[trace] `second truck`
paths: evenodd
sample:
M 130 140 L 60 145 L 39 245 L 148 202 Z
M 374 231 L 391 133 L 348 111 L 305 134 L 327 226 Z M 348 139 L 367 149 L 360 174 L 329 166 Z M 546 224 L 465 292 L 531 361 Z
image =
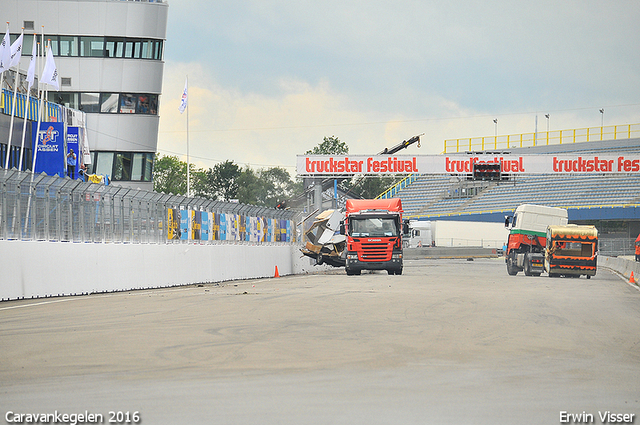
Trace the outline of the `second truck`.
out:
M 513 216 L 505 254 L 505 259 L 508 275 L 516 275 L 522 270 L 526 276 L 538 276 L 545 271 L 552 277 L 561 276 L 568 276 L 577 277 L 584 275 L 588 278 L 596 274 L 598 241 L 597 230 L 594 226 L 568 225 L 568 214 L 566 209 L 528 204 L 518 206 Z M 508 217 L 504 225 L 509 225 Z

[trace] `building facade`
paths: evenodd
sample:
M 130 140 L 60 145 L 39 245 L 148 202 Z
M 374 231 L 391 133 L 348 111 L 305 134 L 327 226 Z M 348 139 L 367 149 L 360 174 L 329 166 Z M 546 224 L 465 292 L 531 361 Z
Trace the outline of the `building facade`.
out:
M 60 91 L 49 91 L 49 101 L 85 112 L 87 133 L 91 157 L 89 173 L 107 175 L 114 185 L 152 190 L 153 161 L 157 146 L 159 122 L 158 107 L 160 100 L 164 65 L 163 56 L 167 25 L 168 5 L 165 0 L 2 0 L 3 13 L 8 21 L 12 42 L 18 37 L 23 27 L 25 35 L 20 70 L 26 73 L 34 34 L 44 33 L 44 39 L 50 41 L 59 75 Z

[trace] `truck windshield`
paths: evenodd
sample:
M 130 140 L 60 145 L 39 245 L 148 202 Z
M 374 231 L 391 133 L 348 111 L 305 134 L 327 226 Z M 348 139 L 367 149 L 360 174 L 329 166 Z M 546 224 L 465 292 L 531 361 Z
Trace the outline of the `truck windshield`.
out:
M 350 233 L 352 237 L 391 237 L 398 236 L 399 233 L 394 218 L 350 218 Z

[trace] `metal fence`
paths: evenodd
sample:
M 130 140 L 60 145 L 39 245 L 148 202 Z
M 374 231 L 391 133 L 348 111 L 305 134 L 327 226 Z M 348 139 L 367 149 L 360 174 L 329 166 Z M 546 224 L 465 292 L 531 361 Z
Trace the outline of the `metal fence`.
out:
M 290 243 L 296 241 L 295 212 L 227 202 L 209 200 L 92 183 L 20 171 L 13 170 L 0 170 L 0 239 L 8 240 L 113 243 L 190 243 L 245 242 L 258 243 L 267 242 Z M 177 225 L 169 219 L 173 216 L 170 211 L 187 212 L 190 222 L 188 235 L 172 236 L 172 230 Z M 193 220 L 198 217 L 207 217 L 207 224 Z M 229 226 L 220 224 L 221 217 L 230 222 Z M 200 232 L 204 227 L 211 228 L 211 232 Z
M 635 254 L 635 239 L 631 238 L 599 238 L 599 253 L 603 255 L 612 256 L 630 256 Z

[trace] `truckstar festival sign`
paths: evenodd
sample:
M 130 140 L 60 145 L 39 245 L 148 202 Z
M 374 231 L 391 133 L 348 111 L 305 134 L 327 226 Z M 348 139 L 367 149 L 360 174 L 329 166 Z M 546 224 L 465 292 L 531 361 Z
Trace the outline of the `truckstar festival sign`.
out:
M 472 174 L 474 169 L 474 164 L 486 164 L 499 163 L 502 174 L 571 174 L 575 173 L 588 174 L 640 174 L 640 155 L 635 154 L 597 155 L 570 154 L 556 155 L 436 155 L 402 156 L 378 155 L 369 156 L 361 155 L 311 155 L 297 156 L 297 174 L 303 177 L 361 174 L 367 175 L 412 174 Z

